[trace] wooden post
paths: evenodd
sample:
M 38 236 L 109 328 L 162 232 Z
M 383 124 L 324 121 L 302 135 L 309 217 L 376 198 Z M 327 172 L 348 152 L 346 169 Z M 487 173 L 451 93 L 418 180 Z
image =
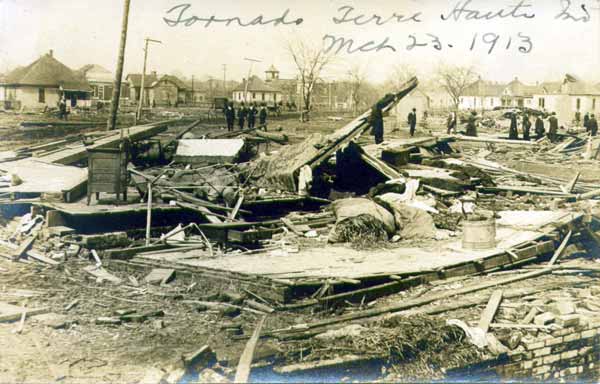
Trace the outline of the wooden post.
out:
M 129 11 L 130 5 L 130 0 L 124 0 L 124 9 L 123 14 L 121 35 L 119 51 L 116 74 L 115 75 L 114 86 L 111 104 L 111 110 L 107 126 L 107 130 L 112 130 L 116 129 L 117 116 L 119 104 L 123 71 L 124 59 L 127 36 Z M 124 132 L 121 129 L 121 138 Z
M 146 246 L 150 246 L 150 232 L 151 226 L 152 204 L 152 183 L 149 181 L 147 185 L 148 192 L 147 195 L 147 214 L 146 235 Z

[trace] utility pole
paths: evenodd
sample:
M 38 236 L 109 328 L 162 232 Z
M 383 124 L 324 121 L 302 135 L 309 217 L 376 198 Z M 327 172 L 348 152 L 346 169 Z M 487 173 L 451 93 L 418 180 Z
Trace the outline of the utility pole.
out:
M 124 60 L 128 26 L 128 20 L 130 4 L 130 0 L 124 0 L 124 7 L 120 43 L 117 66 L 114 83 L 111 105 L 111 109 L 109 119 L 107 123 L 107 130 L 113 130 L 116 128 L 117 116 L 119 106 Z M 121 140 L 123 137 L 123 131 L 121 128 Z
M 145 81 L 145 77 L 147 62 L 148 50 L 148 46 L 150 42 L 163 44 L 161 43 L 163 42 L 156 40 L 151 39 L 146 37 L 145 41 L 144 56 L 144 60 L 142 76 L 141 81 L 140 95 L 138 108 L 136 116 L 136 120 L 141 120 L 141 115 L 144 95 Z
M 225 64 L 223 64 L 223 96 L 226 97 L 227 97 L 226 84 L 226 71 L 227 65 Z
M 248 70 L 248 76 L 246 80 L 244 95 L 244 102 L 247 102 L 248 92 L 248 88 L 252 70 L 253 66 L 255 62 L 261 62 L 261 60 L 249 58 L 245 58 L 243 59 L 250 62 L 249 72 Z

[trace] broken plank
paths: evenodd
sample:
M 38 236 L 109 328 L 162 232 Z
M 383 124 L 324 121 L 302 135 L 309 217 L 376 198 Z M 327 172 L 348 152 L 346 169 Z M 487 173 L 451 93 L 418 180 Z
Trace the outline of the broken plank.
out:
M 10 322 L 19 320 L 24 312 L 26 313 L 27 316 L 32 316 L 40 314 L 48 313 L 50 309 L 49 307 L 36 308 L 26 309 L 24 311 L 22 307 L 15 306 L 10 304 L 0 302 L 0 322 Z
M 554 253 L 551 259 L 548 263 L 547 265 L 550 266 L 554 265 L 559 258 L 560 258 L 566 247 L 570 239 L 572 234 L 572 230 L 570 230 L 565 237 L 560 245 Z
M 151 284 L 165 284 L 171 281 L 175 274 L 175 269 L 154 268 L 144 279 L 145 282 Z
M 478 326 L 478 328 L 482 329 L 484 333 L 488 332 L 490 324 L 492 321 L 497 311 L 499 306 L 502 299 L 503 294 L 502 290 L 495 290 L 492 294 L 485 309 L 482 314 Z
M 14 251 L 12 255 L 12 259 L 15 261 L 19 260 L 31 247 L 35 241 L 36 239 L 36 235 L 34 234 L 34 235 L 29 237 L 20 244 L 18 248 Z
M 303 232 L 299 230 L 297 226 L 289 219 L 285 218 L 281 218 L 281 222 L 290 230 L 295 234 L 299 236 L 303 236 L 304 234 Z
M 330 359 L 307 362 L 292 364 L 280 367 L 276 367 L 272 370 L 280 374 L 290 374 L 330 368 L 338 368 L 345 365 L 361 363 L 385 358 L 387 356 L 381 355 L 370 356 L 360 355 L 345 355 L 343 356 L 337 357 Z
M 267 316 L 265 314 L 259 321 L 253 333 L 251 338 L 249 339 L 241 356 L 238 364 L 234 381 L 236 383 L 247 383 L 249 378 L 252 361 L 254 357 L 254 352 L 260 336 L 264 324 Z
M 121 284 L 122 280 L 119 278 L 111 274 L 103 268 L 102 267 L 98 267 L 94 265 L 90 265 L 82 269 L 86 272 L 97 278 L 102 280 L 106 280 L 114 284 Z
M 226 216 L 220 215 L 212 212 L 207 208 L 203 206 L 199 206 L 193 205 L 189 203 L 176 202 L 176 205 L 182 208 L 191 210 L 203 216 L 209 223 L 216 224 L 220 224 L 225 220 L 230 219 Z
M 55 266 L 60 264 L 61 263 L 51 258 L 45 256 L 38 252 L 33 250 L 29 250 L 26 254 L 28 258 L 31 258 L 41 262 L 47 264 Z

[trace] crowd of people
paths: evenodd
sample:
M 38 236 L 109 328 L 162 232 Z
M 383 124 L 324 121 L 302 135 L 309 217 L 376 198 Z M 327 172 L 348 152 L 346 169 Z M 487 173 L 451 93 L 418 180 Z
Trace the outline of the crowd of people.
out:
M 258 116 L 258 128 L 262 128 L 266 130 L 268 113 L 265 103 L 261 104 L 260 109 L 258 107 L 256 102 L 250 103 L 248 108 L 244 102 L 242 102 L 236 111 L 233 102 L 229 102 L 223 111 L 226 119 L 228 131 L 233 131 L 236 119 L 237 118 L 239 129 L 243 130 L 247 124 L 247 129 L 254 129 L 256 126 L 256 120 Z
M 509 114 L 509 118 L 510 122 L 508 139 L 513 140 L 524 140 L 528 141 L 532 139 L 539 140 L 546 137 L 553 143 L 558 141 L 559 124 L 555 111 L 547 115 L 537 113 L 531 117 L 529 112 L 526 111 L 522 112 L 513 112 Z M 383 116 L 380 105 L 377 104 L 372 107 L 369 121 L 371 128 L 371 133 L 374 137 L 376 145 L 384 141 L 384 127 Z M 465 135 L 475 137 L 478 135 L 478 128 L 481 123 L 481 118 L 476 111 L 470 111 L 466 118 Z M 583 126 L 588 133 L 592 136 L 598 135 L 598 123 L 594 114 L 586 113 L 583 119 Z M 417 109 L 413 107 L 407 118 L 407 124 L 410 137 L 414 137 L 417 124 Z M 458 121 L 456 112 L 451 111 L 446 120 L 446 124 L 447 134 L 457 133 Z M 580 114 L 576 115 L 576 124 L 580 122 Z

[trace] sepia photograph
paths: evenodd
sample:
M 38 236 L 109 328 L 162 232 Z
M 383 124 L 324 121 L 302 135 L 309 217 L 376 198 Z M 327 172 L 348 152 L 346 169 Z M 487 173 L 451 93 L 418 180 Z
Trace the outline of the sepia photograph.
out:
M 95 384 L 290 383 L 598 383 L 600 376 L 600 0 L 0 0 L 0 384 L 35 383 Z

